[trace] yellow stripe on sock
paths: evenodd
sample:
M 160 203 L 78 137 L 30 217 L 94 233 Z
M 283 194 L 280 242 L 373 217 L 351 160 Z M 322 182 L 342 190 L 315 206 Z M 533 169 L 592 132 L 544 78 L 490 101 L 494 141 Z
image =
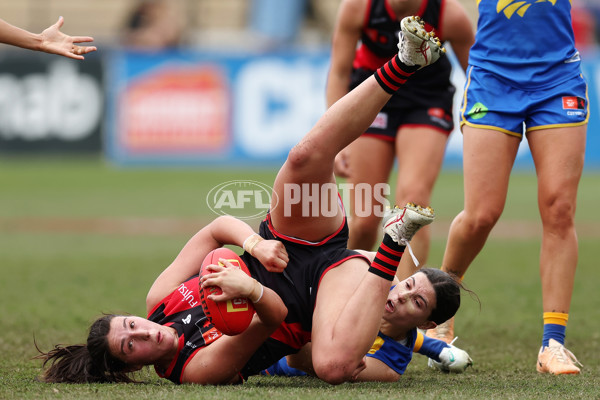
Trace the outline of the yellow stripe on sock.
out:
M 553 324 L 565 326 L 567 325 L 568 317 L 569 315 L 564 313 L 550 312 L 544 312 L 543 314 L 543 318 L 544 324 Z
M 417 332 L 417 336 L 414 347 L 413 352 L 418 352 L 420 349 L 424 341 L 424 336 L 422 332 L 418 330 Z

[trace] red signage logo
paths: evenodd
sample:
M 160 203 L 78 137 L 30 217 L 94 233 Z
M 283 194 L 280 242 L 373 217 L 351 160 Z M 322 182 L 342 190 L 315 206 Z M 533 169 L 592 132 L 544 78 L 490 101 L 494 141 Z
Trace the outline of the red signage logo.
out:
M 131 153 L 145 154 L 212 153 L 225 150 L 230 142 L 229 110 L 231 101 L 226 79 L 217 68 L 204 66 L 192 68 L 167 68 L 137 80 L 126 88 L 119 100 L 119 130 L 120 144 Z

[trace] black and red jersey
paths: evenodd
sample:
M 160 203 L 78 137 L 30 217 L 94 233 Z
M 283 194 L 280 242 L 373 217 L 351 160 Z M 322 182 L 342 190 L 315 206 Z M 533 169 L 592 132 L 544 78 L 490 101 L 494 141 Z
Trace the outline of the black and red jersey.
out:
M 289 262 L 283 273 L 275 273 L 269 272 L 253 257 L 246 253 L 241 256 L 248 267 L 252 276 L 264 285 L 275 291 L 282 299 L 289 310 L 285 320 L 249 361 L 242 371 L 244 377 L 258 373 L 272 365 L 285 355 L 295 353 L 311 339 L 312 321 L 319 283 L 326 272 L 349 259 L 358 257 L 363 258 L 368 263 L 367 259 L 355 251 L 347 249 L 348 227 L 346 219 L 336 232 L 318 242 L 312 242 L 284 235 L 276 231 L 268 214 L 260 226 L 259 233 L 264 239 L 281 241 L 284 245 L 288 254 Z
M 369 0 L 362 31 L 361 42 L 356 52 L 353 64 L 353 73 L 351 80 L 350 90 L 354 88 L 398 53 L 398 37 L 400 29 L 400 22 L 391 8 L 387 0 Z M 432 102 L 443 96 L 447 100 L 451 101 L 455 90 L 450 81 L 451 65 L 447 57 L 441 57 L 437 62 L 425 68 L 418 70 L 392 97 L 390 103 L 406 107 L 415 106 L 430 107 Z M 435 30 L 436 35 L 443 41 L 444 37 L 442 22 L 443 11 L 446 4 L 445 0 L 423 0 L 417 14 L 425 23 L 425 27 L 427 31 Z
M 295 353 L 311 339 L 312 319 L 319 283 L 326 271 L 337 266 L 348 259 L 358 257 L 368 260 L 358 253 L 346 248 L 348 237 L 348 226 L 345 220 L 338 230 L 319 242 L 311 242 L 283 235 L 275 231 L 268 214 L 266 218 L 261 224 L 259 234 L 266 239 L 280 240 L 285 246 L 290 260 L 284 273 L 273 273 L 268 271 L 253 257 L 245 252 L 241 257 L 249 269 L 252 276 L 262 284 L 274 290 L 282 299 L 288 310 L 286 318 L 279 328 L 256 351 L 241 372 L 244 378 L 256 374 L 270 366 L 286 355 Z M 160 376 L 179 384 L 185 368 L 198 351 L 224 335 L 208 321 L 202 308 L 199 295 L 199 280 L 197 274 L 184 282 L 149 313 L 148 320 L 176 329 L 179 336 L 179 345 L 176 357 L 165 370 L 155 370 Z
M 364 68 L 374 70 L 380 67 L 392 58 L 399 51 L 397 46 L 400 28 L 400 22 L 389 4 L 387 0 L 369 0 L 361 36 L 361 44 L 357 50 L 353 66 L 356 68 Z M 445 3 L 445 0 L 423 0 L 420 8 L 417 14 L 425 23 L 425 27 L 427 31 L 435 30 L 436 35 L 443 41 L 443 33 L 441 30 L 441 19 L 442 9 Z
M 178 288 L 159 303 L 148 315 L 148 320 L 156 323 L 174 328 L 177 332 L 179 339 L 178 349 L 175 358 L 164 371 L 155 368 L 158 375 L 179 384 L 187 364 L 199 350 L 221 337 L 223 334 L 211 324 L 204 313 L 200 300 L 199 291 L 199 277 L 196 275 L 181 283 Z

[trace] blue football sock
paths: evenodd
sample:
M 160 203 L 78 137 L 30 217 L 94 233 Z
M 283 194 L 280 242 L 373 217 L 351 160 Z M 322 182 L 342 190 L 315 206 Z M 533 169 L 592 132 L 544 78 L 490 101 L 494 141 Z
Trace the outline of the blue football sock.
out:
M 545 347 L 549 345 L 549 340 L 553 339 L 560 343 L 564 345 L 565 339 L 566 327 L 568 319 L 568 314 L 560 313 L 548 312 L 543 313 L 544 327 L 543 333 L 542 346 Z
M 282 357 L 278 362 L 274 364 L 270 367 L 265 370 L 261 371 L 260 375 L 283 376 L 289 376 L 287 377 L 296 376 L 305 376 L 306 373 L 298 369 L 293 368 L 288 365 L 286 357 Z

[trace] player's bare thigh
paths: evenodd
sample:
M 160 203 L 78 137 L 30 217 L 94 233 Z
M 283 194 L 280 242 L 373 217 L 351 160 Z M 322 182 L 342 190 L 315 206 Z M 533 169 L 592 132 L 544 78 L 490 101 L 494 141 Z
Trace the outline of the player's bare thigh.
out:
M 431 193 L 442 166 L 448 135 L 444 132 L 429 126 L 419 127 L 401 127 L 396 138 L 396 149 L 399 171 L 396 189 L 396 203 L 401 205 L 407 202 L 429 205 Z
M 322 341 L 328 341 L 331 337 L 330 333 L 333 327 L 335 320 L 340 316 L 342 312 L 351 312 L 351 310 L 344 310 L 349 299 L 355 292 L 368 269 L 368 262 L 362 258 L 353 258 L 330 270 L 323 276 L 319 285 L 316 304 L 313 316 L 313 324 L 312 335 L 313 349 L 318 349 Z
M 536 167 L 538 178 L 539 201 L 543 211 L 544 205 L 549 205 L 555 202 L 557 198 L 562 199 L 561 203 L 565 202 L 573 205 L 573 214 L 575 206 L 577 190 L 583 169 L 585 152 L 587 124 L 576 126 L 546 129 L 533 131 L 527 134 L 531 151 Z
M 272 222 L 276 230 L 282 234 L 312 241 L 319 241 L 333 233 L 343 224 L 344 213 L 339 203 L 337 184 L 333 174 L 333 160 L 330 165 L 323 165 L 323 169 L 308 176 L 304 173 L 303 168 L 299 167 L 288 159 L 281 168 L 274 182 L 270 214 Z
M 510 175 L 520 142 L 519 138 L 499 131 L 463 126 L 463 158 L 465 205 L 465 212 L 484 208 L 488 210 L 492 210 L 496 213 L 501 213 L 505 203 Z

